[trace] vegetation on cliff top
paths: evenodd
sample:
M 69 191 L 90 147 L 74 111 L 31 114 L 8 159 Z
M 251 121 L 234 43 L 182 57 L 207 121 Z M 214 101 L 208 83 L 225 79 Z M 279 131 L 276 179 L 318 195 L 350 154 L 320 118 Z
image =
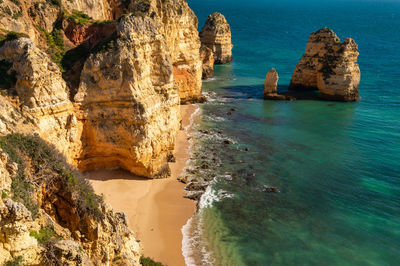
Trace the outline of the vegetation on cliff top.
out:
M 44 29 L 39 27 L 39 29 L 46 41 L 48 46 L 47 52 L 55 63 L 58 65 L 62 73 L 64 70 L 62 64 L 62 60 L 66 52 L 65 50 L 63 37 L 60 29 L 54 28 L 52 32 L 50 33 L 48 32 Z
M 5 266 L 22 266 L 24 261 L 23 262 L 23 257 L 21 256 L 18 256 L 14 257 L 11 261 L 7 261 L 5 264 Z
M 74 23 L 83 25 L 87 24 L 94 21 L 93 20 L 90 16 L 80 11 L 74 10 L 73 11 L 71 15 L 67 17 L 67 19 L 74 22 Z
M 0 47 L 5 44 L 5 42 L 17 39 L 22 37 L 26 37 L 29 38 L 29 36 L 27 34 L 14 32 L 15 31 L 5 31 L 3 29 L 1 33 L 0 31 Z
M 54 147 L 50 146 L 37 136 L 17 134 L 10 134 L 0 138 L 0 148 L 10 156 L 11 160 L 18 164 L 18 172 L 12 179 L 11 191 L 12 197 L 15 201 L 22 202 L 31 212 L 33 217 L 36 217 L 38 210 L 38 205 L 36 201 L 32 196 L 36 190 L 41 189 L 42 184 L 46 184 L 47 188 L 51 191 L 52 185 L 57 184 L 63 191 L 61 192 L 71 195 L 71 202 L 77 210 L 77 214 L 82 218 L 88 216 L 98 220 L 102 219 L 104 216 L 100 208 L 103 202 L 102 197 L 95 194 L 93 189 L 90 184 L 78 171 L 74 169 L 66 162 L 64 157 L 56 151 Z
M 141 265 L 146 266 L 163 266 L 163 264 L 159 262 L 157 262 L 148 257 L 141 257 L 140 260 Z
M 38 242 L 44 245 L 48 243 L 53 237 L 55 233 L 53 228 L 51 227 L 43 227 L 42 225 L 39 231 L 40 232 L 38 232 L 34 230 L 30 231 L 30 236 L 31 236 L 38 240 Z

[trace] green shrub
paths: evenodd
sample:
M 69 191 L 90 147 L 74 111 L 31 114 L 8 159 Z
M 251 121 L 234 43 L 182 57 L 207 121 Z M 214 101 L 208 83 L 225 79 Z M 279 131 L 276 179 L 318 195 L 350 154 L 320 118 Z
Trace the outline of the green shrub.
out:
M 148 257 L 141 257 L 140 261 L 141 265 L 146 266 L 163 266 L 163 264 L 159 262 L 155 262 L 155 261 Z
M 18 257 L 14 257 L 13 260 L 9 261 L 8 260 L 5 264 L 5 266 L 19 266 L 23 265 L 23 260 L 22 256 L 16 256 Z
M 17 13 L 13 14 L 12 19 L 16 20 L 17 19 L 22 16 L 22 12 L 20 9 Z
M 47 52 L 55 63 L 59 66 L 60 70 L 63 72 L 64 70 L 61 63 L 64 56 L 66 52 L 65 50 L 63 37 L 61 32 L 60 30 L 56 28 L 50 33 L 43 29 L 44 28 L 39 28 L 40 31 L 45 38 L 48 46 Z
M 91 53 L 94 54 L 101 53 L 112 50 L 113 48 L 117 46 L 117 42 L 118 38 L 115 33 L 108 38 L 98 43 L 92 48 Z
M 3 199 L 7 197 L 8 193 L 8 191 L 4 189 L 3 189 L 1 193 L 1 198 Z
M 15 5 L 20 6 L 20 4 L 19 0 L 11 0 L 11 3 L 12 1 Z
M 47 0 L 49 3 L 55 6 L 61 7 L 61 0 Z
M 29 157 L 31 166 L 36 174 L 46 170 L 46 175 L 41 175 L 46 179 L 42 181 L 50 184 L 54 182 L 60 185 L 64 193 L 71 195 L 71 200 L 78 213 L 81 218 L 89 216 L 99 220 L 103 219 L 105 215 L 101 212 L 100 208 L 103 203 L 103 197 L 95 194 L 93 189 L 88 181 L 76 170 L 66 163 L 65 159 L 54 147 L 49 145 L 37 136 L 17 134 L 10 134 L 4 137 L 0 137 L 0 148 L 10 156 L 11 160 L 18 164 L 18 172 L 11 185 L 12 189 L 13 199 L 23 203 L 32 213 L 32 217 L 36 215 L 38 211 L 38 205 L 30 198 L 34 191 L 32 186 L 25 176 L 25 165 L 21 155 Z M 48 174 L 50 169 L 54 174 Z
M 35 231 L 34 230 L 30 231 L 30 235 L 38 240 L 38 242 L 44 245 L 48 243 L 53 237 L 55 233 L 54 234 L 54 229 L 50 227 L 45 227 L 41 226 L 41 230 L 40 228 L 39 232 Z
M 8 15 L 11 16 L 12 14 L 12 13 L 11 9 L 7 6 L 4 8 L 4 12 Z
M 8 41 L 14 40 L 23 37 L 30 37 L 27 34 L 14 32 L 15 31 L 10 31 L 5 34 L 0 34 L 0 47 L 6 43 Z M 11 17 L 11 14 L 10 15 Z
M 77 24 L 85 25 L 86 24 L 93 21 L 93 19 L 86 14 L 80 11 L 74 10 L 70 16 L 68 18 L 69 20 L 75 22 Z

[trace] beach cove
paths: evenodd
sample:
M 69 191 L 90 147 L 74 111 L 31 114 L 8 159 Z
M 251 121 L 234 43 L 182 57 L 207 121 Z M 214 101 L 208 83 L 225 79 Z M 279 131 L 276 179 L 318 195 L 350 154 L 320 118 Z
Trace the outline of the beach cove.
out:
M 140 242 L 142 249 L 143 255 L 167 265 L 185 265 L 182 253 L 182 235 L 181 230 L 191 216 L 192 217 L 195 211 L 195 202 L 189 199 L 184 198 L 184 189 L 185 185 L 176 180 L 182 173 L 190 157 L 190 145 L 188 131 L 190 131 L 192 124 L 198 115 L 199 107 L 195 105 L 181 105 L 182 125 L 182 129 L 178 133 L 176 144 L 175 153 L 176 163 L 169 163 L 171 170 L 171 176 L 166 179 L 154 179 L 138 178 L 128 172 L 121 170 L 99 170 L 87 172 L 86 176 L 90 181 L 95 189 L 96 193 L 104 195 L 106 203 L 110 204 L 116 211 L 127 213 L 129 220 L 129 226 Z

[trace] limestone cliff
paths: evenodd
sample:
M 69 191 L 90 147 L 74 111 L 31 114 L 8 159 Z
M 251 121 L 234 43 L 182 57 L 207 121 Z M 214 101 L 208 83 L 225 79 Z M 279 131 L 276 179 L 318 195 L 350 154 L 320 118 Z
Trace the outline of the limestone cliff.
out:
M 65 163 L 60 155 L 38 137 L 14 134 L 4 137 L 0 137 L 0 182 L 1 186 L 0 213 L 0 264 L 11 263 L 19 263 L 23 265 L 107 265 L 111 264 L 124 265 L 139 265 L 139 246 L 126 224 L 126 217 L 120 213 L 115 213 L 103 203 L 101 197 L 94 194 L 93 190 L 84 178 Z
M 233 46 L 231 40 L 231 30 L 229 25 L 225 18 L 221 13 L 215 12 L 209 16 L 205 24 L 200 33 L 200 37 L 202 45 L 206 46 L 212 50 L 214 54 L 215 64 L 224 64 L 233 61 L 232 50 Z
M 211 49 L 203 45 L 202 44 L 200 52 L 203 65 L 202 66 L 202 79 L 206 79 L 210 78 L 214 76 L 214 68 L 213 70 L 214 64 L 214 57 L 213 53 Z
M 300 60 L 294 71 L 291 81 L 289 89 L 294 90 L 314 90 L 318 89 L 320 92 L 320 97 L 328 100 L 349 101 L 357 101 L 359 98 L 358 87 L 360 80 L 360 71 L 357 63 L 358 51 L 358 47 L 354 40 L 348 37 L 342 44 L 335 33 L 328 28 L 323 28 L 311 34 L 307 46 L 306 52 Z
M 68 97 L 68 91 L 64 80 L 62 79 L 60 70 L 56 64 L 28 38 L 20 38 L 15 40 L 9 41 L 0 47 L 0 60 L 10 63 L 10 68 L 7 72 L 15 74 L 15 85 L 12 87 L 18 97 L 18 107 L 14 117 L 19 113 L 23 113 L 27 122 L 36 124 L 33 129 L 26 131 L 31 133 L 36 132 L 49 142 L 56 146 L 60 151 L 66 155 L 70 162 L 73 162 L 75 156 L 81 146 L 79 142 L 80 129 L 74 111 L 73 106 Z M 15 132 L 22 132 L 19 130 L 10 130 L 4 133 Z M 6 104 L 3 98 L 3 104 Z
M 139 17 L 131 15 L 123 18 L 118 26 L 117 36 L 98 47 L 85 63 L 81 77 L 81 83 L 75 100 L 81 110 L 79 119 L 84 121 L 82 139 L 84 147 L 78 162 L 78 167 L 83 170 L 92 169 L 100 167 L 113 168 L 121 167 L 141 176 L 154 177 L 162 177 L 168 174 L 166 158 L 168 154 L 174 147 L 176 133 L 179 128 L 179 100 L 178 89 L 174 83 L 171 60 L 165 38 L 161 33 L 156 20 L 146 17 Z
M 165 37 L 170 54 L 171 60 L 173 67 L 173 76 L 178 85 L 180 98 L 182 102 L 201 100 L 201 90 L 202 62 L 200 56 L 200 41 L 197 30 L 198 24 L 197 18 L 188 5 L 187 0 L 171 0 L 167 1 L 159 0 L 151 0 L 147 1 L 141 0 L 133 0 L 129 6 L 129 10 L 137 15 L 147 16 L 157 21 L 160 27 L 160 31 Z

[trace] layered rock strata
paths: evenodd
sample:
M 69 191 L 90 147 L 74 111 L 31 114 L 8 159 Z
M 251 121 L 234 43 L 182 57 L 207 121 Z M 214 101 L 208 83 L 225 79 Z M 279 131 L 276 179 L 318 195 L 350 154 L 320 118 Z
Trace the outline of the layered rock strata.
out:
M 158 21 L 162 28 L 171 57 L 174 78 L 178 85 L 181 102 L 194 101 L 202 101 L 203 99 L 201 92 L 202 83 L 201 79 L 202 75 L 202 62 L 200 56 L 200 47 L 201 45 L 197 30 L 198 24 L 198 20 L 196 16 L 189 6 L 186 0 L 178 0 L 166 1 L 160 0 L 154 1 L 156 5 L 155 12 L 160 17 Z
M 233 46 L 231 40 L 231 30 L 229 25 L 225 18 L 221 13 L 215 12 L 209 16 L 205 24 L 200 33 L 201 44 L 209 48 L 213 51 L 214 55 L 215 64 L 223 64 L 231 62 L 233 59 L 232 54 L 232 50 Z
M 273 94 L 277 94 L 277 86 L 279 78 L 277 71 L 273 68 L 267 73 L 266 78 L 264 84 L 264 96 Z
M 73 162 L 81 146 L 79 139 L 81 128 L 74 113 L 74 108 L 68 96 L 68 90 L 65 82 L 62 78 L 60 70 L 56 64 L 52 62 L 48 55 L 42 51 L 28 38 L 21 38 L 4 43 L 0 48 L 0 59 L 10 63 L 11 67 L 7 72 L 14 73 L 16 82 L 14 88 L 18 97 L 19 106 L 25 117 L 23 121 L 34 124 L 35 131 L 48 141 L 57 147 L 62 153 L 66 155 L 70 162 Z M 15 129 L 5 133 L 17 132 Z M 20 111 L 14 113 L 14 119 Z
M 0 201 L 0 265 L 25 265 L 108 265 L 112 264 L 125 265 L 140 265 L 140 248 L 132 233 L 128 228 L 126 216 L 121 213 L 115 213 L 96 196 L 89 184 L 66 164 L 60 160 L 61 157 L 37 137 L 14 134 L 0 138 L 0 146 L 7 149 L 0 151 L 0 187 L 2 195 Z
M 358 51 L 358 47 L 354 40 L 350 38 L 346 39 L 342 43 L 336 34 L 328 28 L 323 28 L 311 34 L 307 46 L 306 52 L 300 60 L 294 71 L 289 88 L 291 90 L 319 90 L 321 98 L 329 100 L 346 101 L 355 101 L 359 100 L 358 86 L 360 81 L 360 71 L 357 63 Z
M 123 168 L 141 176 L 154 177 L 164 177 L 168 172 L 166 157 L 174 147 L 176 133 L 179 129 L 180 118 L 179 111 L 179 98 L 178 89 L 174 82 L 173 73 L 173 68 L 166 41 L 160 31 L 156 20 L 146 17 L 137 17 L 132 15 L 122 19 L 118 26 L 117 38 L 111 40 L 89 57 L 84 66 L 81 76 L 81 82 L 75 100 L 80 107 L 84 130 L 82 136 L 84 146 L 77 166 L 84 170 L 102 167 L 111 168 Z
M 214 64 L 214 57 L 213 53 L 211 49 L 205 46 L 201 46 L 200 55 L 201 53 L 202 65 L 202 79 L 206 79 L 211 78 L 214 76 L 214 68 L 213 70 Z

